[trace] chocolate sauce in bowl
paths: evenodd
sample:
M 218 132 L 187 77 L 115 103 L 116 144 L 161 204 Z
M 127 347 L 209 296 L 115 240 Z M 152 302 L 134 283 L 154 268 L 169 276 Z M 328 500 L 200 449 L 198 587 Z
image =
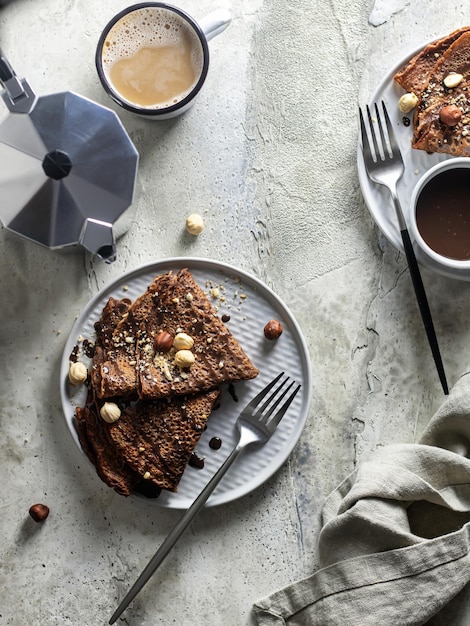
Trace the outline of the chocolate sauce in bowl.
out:
M 416 219 L 418 229 L 422 237 L 429 247 L 442 256 L 457 260 L 470 260 L 470 169 L 457 167 L 442 172 L 429 180 L 419 194 L 416 205 Z

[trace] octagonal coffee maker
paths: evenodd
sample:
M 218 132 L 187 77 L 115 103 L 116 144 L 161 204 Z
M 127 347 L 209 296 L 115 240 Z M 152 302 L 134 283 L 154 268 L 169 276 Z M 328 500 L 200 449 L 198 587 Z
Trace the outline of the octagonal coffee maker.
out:
M 132 206 L 139 155 L 115 112 L 70 91 L 37 97 L 25 79 L 19 79 L 0 50 L 0 84 L 5 88 L 1 94 L 9 112 L 0 125 L 0 220 L 6 228 L 23 237 L 52 249 L 80 246 L 108 263 L 116 259 L 116 240 L 131 226 L 133 215 Z

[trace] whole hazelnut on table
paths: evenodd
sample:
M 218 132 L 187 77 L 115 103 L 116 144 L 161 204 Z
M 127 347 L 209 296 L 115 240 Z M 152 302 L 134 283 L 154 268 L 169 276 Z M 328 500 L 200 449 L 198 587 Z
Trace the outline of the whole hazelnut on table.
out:
M 43 504 L 38 503 L 30 507 L 29 512 L 32 519 L 36 522 L 42 522 L 48 517 L 49 513 L 49 507 Z
M 447 126 L 452 127 L 458 124 L 462 117 L 462 113 L 459 107 L 452 105 L 447 105 L 440 110 L 439 117 L 442 123 L 446 124 Z
M 271 320 L 264 326 L 264 334 L 267 340 L 275 340 L 279 338 L 283 332 L 283 328 L 280 322 L 276 320 Z
M 204 229 L 204 223 L 203 219 L 199 214 L 193 213 L 187 217 L 186 222 L 186 230 L 191 234 L 196 236 L 202 233 Z

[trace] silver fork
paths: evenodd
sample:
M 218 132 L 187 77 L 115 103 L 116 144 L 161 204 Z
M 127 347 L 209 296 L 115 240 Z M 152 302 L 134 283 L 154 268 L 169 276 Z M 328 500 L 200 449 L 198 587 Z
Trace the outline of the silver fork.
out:
M 374 125 L 369 106 L 366 107 L 370 141 L 368 137 L 364 115 L 359 108 L 363 157 L 366 170 L 370 179 L 379 184 L 388 188 L 391 194 L 398 222 L 412 282 L 423 322 L 436 366 L 444 393 L 448 395 L 448 387 L 435 331 L 430 310 L 421 275 L 397 192 L 397 183 L 403 174 L 404 170 L 404 165 L 398 143 L 393 130 L 387 110 L 382 100 L 383 115 L 387 133 L 384 132 L 384 127 L 377 103 L 374 104 L 378 133 L 374 133 Z M 389 138 L 387 143 L 386 134 Z
M 157 569 L 206 502 L 226 472 L 244 448 L 254 444 L 264 445 L 273 434 L 299 390 L 301 386 L 292 381 L 287 385 L 290 377 L 283 378 L 285 372 L 281 372 L 249 402 L 241 412 L 236 423 L 239 434 L 238 443 L 224 462 L 166 538 L 122 601 L 110 619 L 109 624 L 113 624 L 132 601 Z

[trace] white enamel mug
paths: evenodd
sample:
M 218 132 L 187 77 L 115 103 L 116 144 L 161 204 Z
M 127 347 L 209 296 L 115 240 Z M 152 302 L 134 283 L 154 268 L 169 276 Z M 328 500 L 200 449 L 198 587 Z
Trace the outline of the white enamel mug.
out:
M 192 106 L 206 79 L 209 66 L 209 52 L 208 41 L 225 30 L 231 22 L 231 13 L 224 9 L 220 9 L 197 21 L 180 8 L 161 2 L 143 2 L 126 8 L 111 19 L 102 32 L 97 47 L 95 61 L 99 78 L 105 90 L 112 99 L 126 110 L 153 120 L 164 120 L 182 114 Z M 179 75 L 174 78 L 181 67 L 187 70 L 184 84 Z M 119 85 L 116 78 L 117 65 L 121 63 Z M 168 84 L 168 92 L 162 93 Z M 150 89 L 144 94 L 143 87 Z

